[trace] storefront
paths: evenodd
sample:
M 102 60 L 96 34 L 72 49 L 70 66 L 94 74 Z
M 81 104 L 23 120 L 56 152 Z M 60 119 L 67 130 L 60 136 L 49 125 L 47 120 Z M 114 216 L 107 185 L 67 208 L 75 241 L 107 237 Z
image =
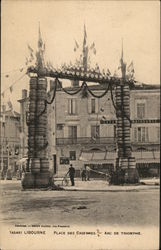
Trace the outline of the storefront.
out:
M 114 170 L 116 154 L 116 151 L 110 152 L 106 150 L 92 149 L 94 150 L 83 150 L 80 155 L 79 160 L 82 161 L 83 164 L 81 165 L 85 166 L 89 166 L 91 170 L 90 172 L 90 176 L 93 178 L 106 178 L 106 174 L 110 174 L 108 173 L 112 170 Z

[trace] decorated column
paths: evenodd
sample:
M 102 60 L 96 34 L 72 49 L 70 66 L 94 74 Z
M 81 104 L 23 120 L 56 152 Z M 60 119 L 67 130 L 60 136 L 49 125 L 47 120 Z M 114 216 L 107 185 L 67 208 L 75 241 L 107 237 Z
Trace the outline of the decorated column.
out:
M 36 63 L 37 71 L 37 75 L 30 76 L 29 102 L 28 130 L 28 162 L 27 171 L 24 175 L 22 180 L 22 184 L 23 188 L 34 188 L 49 187 L 49 162 L 47 156 L 47 148 L 48 144 L 47 139 L 47 101 L 46 103 L 47 95 L 47 82 L 46 78 L 40 76 L 44 69 L 44 65 L 43 52 L 44 52 L 42 39 L 41 38 L 40 30 L 39 29 L 38 51 L 36 54 L 37 59 Z
M 129 84 L 126 80 L 126 65 L 123 61 L 123 54 L 121 60 L 122 80 L 121 78 L 120 83 L 116 88 L 116 101 L 117 113 L 116 111 L 117 119 L 117 131 L 118 153 L 116 161 L 116 165 L 117 169 L 118 172 L 122 172 L 122 178 L 121 182 L 126 183 L 137 183 L 139 180 L 138 171 L 137 173 L 135 157 L 132 157 L 131 138 L 130 134 L 131 132 L 130 110 L 130 91 Z M 120 177 L 119 175 L 118 178 Z

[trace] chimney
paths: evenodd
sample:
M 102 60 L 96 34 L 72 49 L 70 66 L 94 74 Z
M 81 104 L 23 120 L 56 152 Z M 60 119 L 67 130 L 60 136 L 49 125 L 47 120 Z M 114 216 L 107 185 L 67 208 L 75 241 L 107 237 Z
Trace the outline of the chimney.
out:
M 24 89 L 22 91 L 22 99 L 28 98 L 27 97 L 27 91 L 28 90 Z
M 74 87 L 79 87 L 79 80 L 72 80 L 71 82 L 71 86 Z

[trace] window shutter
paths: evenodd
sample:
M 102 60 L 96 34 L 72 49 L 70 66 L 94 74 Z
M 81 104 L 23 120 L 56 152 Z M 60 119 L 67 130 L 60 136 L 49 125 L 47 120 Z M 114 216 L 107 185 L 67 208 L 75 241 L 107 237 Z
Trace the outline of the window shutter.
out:
M 150 141 L 149 140 L 149 138 L 148 127 L 144 128 L 146 129 L 145 134 L 146 132 L 146 136 L 145 139 L 146 137 L 146 142 Z
M 68 114 L 71 114 L 71 99 L 68 99 Z
M 136 143 L 137 139 L 137 128 L 134 128 L 134 140 Z
M 99 102 L 98 104 L 99 99 L 97 97 L 95 100 L 95 109 L 96 113 L 98 113 L 99 107 Z
M 91 98 L 88 98 L 88 113 L 91 114 Z

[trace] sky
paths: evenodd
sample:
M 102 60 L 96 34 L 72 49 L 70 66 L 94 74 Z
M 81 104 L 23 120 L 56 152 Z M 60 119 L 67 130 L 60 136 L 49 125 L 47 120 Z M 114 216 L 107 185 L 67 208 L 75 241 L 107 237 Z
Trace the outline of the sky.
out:
M 63 63 L 74 62 L 79 56 L 80 51 L 74 52 L 75 39 L 81 46 L 83 42 L 84 25 L 85 23 L 87 34 L 87 42 L 90 46 L 95 41 L 96 55 L 91 53 L 91 65 L 98 63 L 101 69 L 105 69 L 109 68 L 112 73 L 118 68 L 121 54 L 122 40 L 123 38 L 124 56 L 124 60 L 129 64 L 133 60 L 135 72 L 135 80 L 149 84 L 160 84 L 160 1 L 75 1 L 33 0 L 29 1 L 21 0 L 2 0 L 1 7 L 1 92 L 11 85 L 25 73 L 25 70 L 20 73 L 19 69 L 25 66 L 25 58 L 29 56 L 28 43 L 36 52 L 37 46 L 39 22 L 41 29 L 42 37 L 46 45 L 45 58 L 51 61 L 54 67 L 58 67 Z M 17 99 L 21 99 L 21 93 L 22 89 L 28 89 L 29 85 L 29 78 L 26 74 L 22 79 L 15 84 L 11 93 L 9 89 L 5 91 L 5 95 L 0 103 L 11 101 L 16 111 L 19 111 L 19 105 Z M 7 73 L 10 77 L 5 77 Z

